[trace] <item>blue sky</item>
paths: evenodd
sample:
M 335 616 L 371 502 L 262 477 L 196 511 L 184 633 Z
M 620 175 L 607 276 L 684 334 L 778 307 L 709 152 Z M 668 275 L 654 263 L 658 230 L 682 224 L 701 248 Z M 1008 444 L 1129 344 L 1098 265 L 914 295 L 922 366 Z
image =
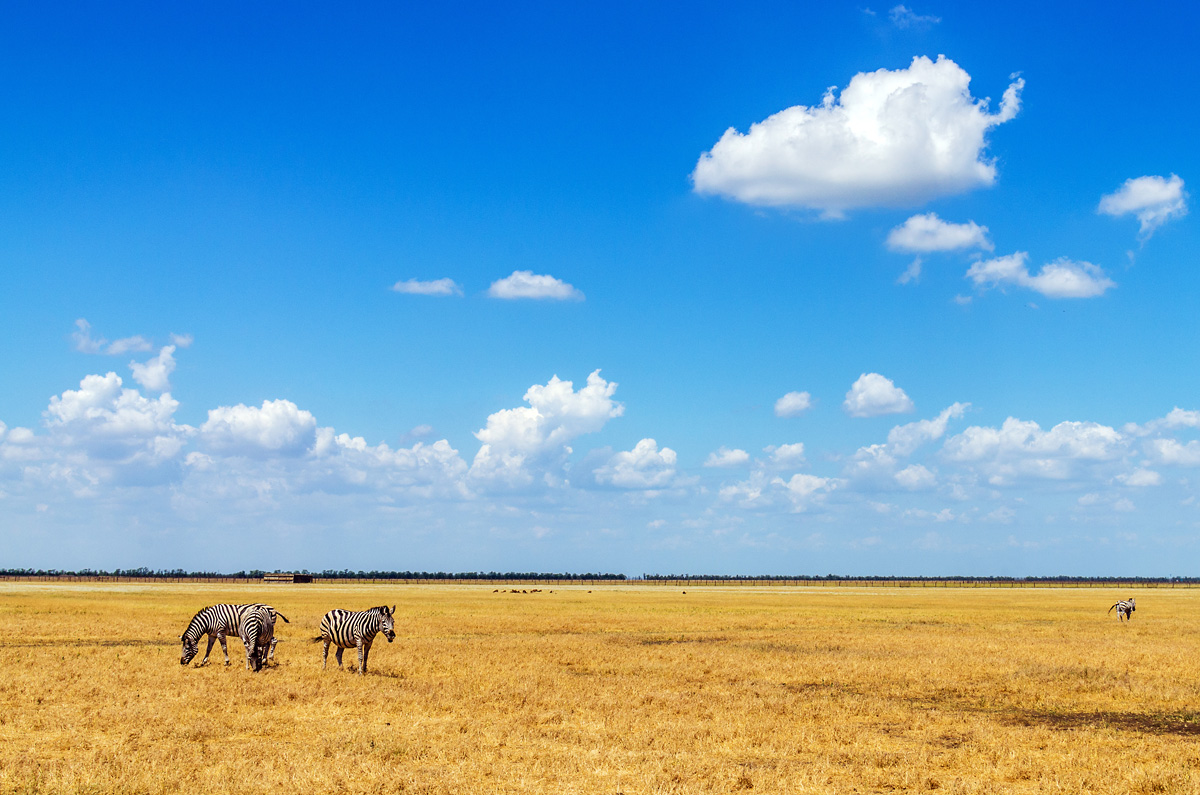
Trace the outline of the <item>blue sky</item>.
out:
M 1108 4 L 1083 12 L 1036 5 L 867 5 L 441 4 L 431 8 L 271 3 L 10 8 L 0 29 L 0 264 L 0 565 L 45 567 L 322 568 L 754 573 L 1193 575 L 1200 546 L 1200 391 L 1198 385 L 1194 109 L 1187 88 L 1200 82 L 1193 9 Z

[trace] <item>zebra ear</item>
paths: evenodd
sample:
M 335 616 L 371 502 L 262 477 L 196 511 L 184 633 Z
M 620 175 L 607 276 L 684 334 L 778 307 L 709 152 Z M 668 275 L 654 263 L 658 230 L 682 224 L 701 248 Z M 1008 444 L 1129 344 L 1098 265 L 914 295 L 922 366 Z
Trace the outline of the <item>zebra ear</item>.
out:
M 396 605 L 393 605 L 390 610 L 388 614 L 394 615 L 396 609 Z

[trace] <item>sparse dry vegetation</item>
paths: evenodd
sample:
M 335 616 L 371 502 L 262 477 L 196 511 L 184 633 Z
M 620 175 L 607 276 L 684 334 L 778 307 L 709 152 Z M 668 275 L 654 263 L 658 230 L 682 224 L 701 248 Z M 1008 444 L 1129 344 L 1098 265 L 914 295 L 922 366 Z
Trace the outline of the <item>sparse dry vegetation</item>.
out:
M 0 792 L 158 793 L 177 792 L 646 793 L 762 792 L 1115 793 L 1196 793 L 1200 786 L 1200 590 L 785 588 L 611 586 L 500 593 L 489 586 L 378 586 L 52 585 L 0 582 Z M 209 603 L 268 600 L 292 620 L 279 626 L 278 666 L 256 675 L 243 670 L 240 642 L 230 641 L 233 666 L 224 667 L 218 648 L 207 668 L 180 667 L 178 636 L 195 610 Z M 319 619 L 331 607 L 359 608 L 398 603 L 395 644 L 377 638 L 367 678 L 320 668 Z M 1117 597 L 1138 596 L 1138 611 L 1127 625 L 1104 613 Z

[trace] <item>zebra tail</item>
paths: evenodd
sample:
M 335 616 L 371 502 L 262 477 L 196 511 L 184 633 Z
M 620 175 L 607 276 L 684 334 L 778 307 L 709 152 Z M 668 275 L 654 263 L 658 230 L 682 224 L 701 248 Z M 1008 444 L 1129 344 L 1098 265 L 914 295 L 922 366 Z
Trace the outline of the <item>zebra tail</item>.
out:
M 1108 611 L 1106 611 L 1110 614 L 1115 607 L 1116 609 L 1118 603 L 1110 607 Z
M 323 636 L 319 636 L 311 639 L 311 642 L 319 642 L 325 639 L 324 638 Z
M 290 623 L 290 622 L 281 612 L 277 611 L 276 612 L 277 616 L 282 619 L 285 623 Z

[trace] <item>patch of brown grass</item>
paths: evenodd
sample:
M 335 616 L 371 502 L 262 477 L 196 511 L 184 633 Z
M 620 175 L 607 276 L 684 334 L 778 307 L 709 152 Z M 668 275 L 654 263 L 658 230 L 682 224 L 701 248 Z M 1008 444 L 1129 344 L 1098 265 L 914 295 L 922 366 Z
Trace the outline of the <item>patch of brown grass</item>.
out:
M 1200 591 L 1160 589 L 1137 594 L 1140 608 L 1133 623 L 1119 624 L 1103 613 L 1116 597 L 1107 590 L 700 588 L 680 592 L 656 587 L 560 588 L 521 600 L 483 586 L 58 586 L 0 583 L 0 792 L 161 793 L 189 790 L 456 793 L 705 793 L 717 792 L 1200 793 L 1199 680 L 1193 662 L 1200 651 Z M 193 613 L 207 603 L 258 600 L 271 602 L 293 621 L 277 624 L 279 665 L 256 675 L 246 671 L 241 643 L 231 639 L 228 669 L 217 647 L 208 667 L 179 666 L 177 637 Z M 398 603 L 395 644 L 377 638 L 366 677 L 320 668 L 319 619 L 330 607 L 360 608 Z

